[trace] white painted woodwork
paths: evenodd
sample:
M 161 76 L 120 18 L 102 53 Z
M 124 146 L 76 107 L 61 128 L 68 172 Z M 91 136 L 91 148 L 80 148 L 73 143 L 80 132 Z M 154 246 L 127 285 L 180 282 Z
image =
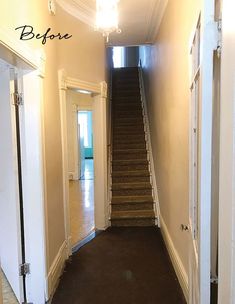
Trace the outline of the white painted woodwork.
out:
M 45 170 L 43 156 L 44 142 L 42 137 L 41 118 L 41 108 L 43 101 L 43 78 L 45 74 L 45 55 L 41 50 L 37 51 L 31 49 L 14 37 L 9 32 L 0 30 L 0 58 L 7 60 L 12 64 L 16 64 L 17 68 L 25 74 L 23 77 L 23 85 L 20 92 L 24 93 L 24 105 L 21 109 L 22 162 L 23 178 L 24 189 L 23 190 L 24 200 L 25 222 L 26 259 L 31 265 L 31 273 L 26 278 L 27 301 L 36 304 L 41 304 L 45 302 L 45 282 L 46 262 L 47 258 L 46 251 L 48 247 L 48 238 L 46 226 L 46 219 L 47 215 L 46 208 L 44 201 L 46 197 L 45 178 L 44 180 Z M 7 226 L 4 226 L 4 231 L 6 231 L 5 244 L 9 245 L 13 247 L 17 245 L 11 237 L 7 237 L 7 234 L 12 233 L 12 230 L 7 231 Z M 18 279 L 19 263 L 13 265 Z M 7 88 L 6 83 L 1 82 L 1 92 L 3 92 L 3 87 Z M 12 173 L 9 169 L 4 179 L 5 182 L 7 177 Z M 12 150 L 7 150 L 9 158 Z M 1 111 L 2 115 L 7 119 L 6 114 Z M 13 255 L 13 250 L 7 259 Z M 6 123 L 1 119 L 1 124 Z M 3 97 L 1 93 L 1 102 Z M 9 183 L 9 186 L 14 184 Z
M 142 109 L 143 113 L 144 128 L 145 130 L 146 145 L 148 156 L 150 176 L 150 181 L 153 189 L 152 192 L 154 203 L 154 209 L 156 217 L 155 221 L 157 226 L 160 227 L 160 206 L 158 196 L 158 192 L 156 180 L 155 170 L 153 158 L 152 146 L 151 141 L 150 126 L 149 122 L 148 113 L 147 103 L 145 89 L 144 85 L 143 72 L 141 61 L 140 60 L 139 67 L 139 80 L 141 96 Z
M 36 304 L 44 303 L 45 299 L 45 288 L 46 266 L 45 237 L 46 233 L 45 221 L 46 223 L 44 203 L 44 185 L 42 159 L 42 138 L 41 134 L 42 130 L 41 121 L 42 89 L 43 79 L 38 76 L 38 72 L 34 71 L 23 76 L 23 83 L 24 103 L 23 110 L 24 124 L 22 127 L 22 139 L 24 144 L 22 145 L 23 155 L 23 177 L 25 185 L 23 190 L 24 198 L 25 237 L 26 239 L 26 260 L 30 265 L 30 275 L 28 275 L 26 280 L 27 288 L 27 301 Z
M 104 81 L 98 84 L 96 83 L 92 83 L 66 76 L 66 72 L 64 70 L 60 70 L 58 75 L 60 94 L 61 127 L 62 145 L 63 179 L 64 188 L 63 189 L 65 228 L 66 241 L 68 245 L 68 250 L 67 254 L 70 255 L 72 251 L 71 244 L 70 216 L 69 213 L 69 192 L 68 169 L 68 147 L 67 128 L 66 105 L 66 92 L 70 89 L 79 89 L 88 91 L 93 93 L 93 104 L 92 108 L 93 112 L 93 127 L 94 137 L 93 141 L 94 145 L 94 198 L 95 220 L 95 228 L 101 230 L 107 229 L 108 223 L 108 209 L 107 178 L 107 140 L 106 111 L 107 85 Z
M 198 196 L 198 224 L 197 243 L 194 234 L 194 228 L 190 234 L 190 264 L 189 283 L 190 303 L 197 303 L 210 304 L 210 279 L 211 239 L 211 184 L 212 180 L 211 176 L 212 164 L 212 123 L 213 85 L 213 53 L 217 46 L 216 27 L 214 20 L 214 2 L 209 0 L 203 2 L 201 17 L 201 35 L 200 53 L 201 57 L 200 68 L 200 92 L 198 118 L 199 127 L 198 156 L 198 175 L 196 189 Z M 190 162 L 192 162 L 192 151 L 190 151 L 191 158 Z M 193 197 L 191 188 L 190 199 Z M 191 122 L 190 131 L 192 128 L 192 120 Z M 192 171 L 190 175 L 192 181 Z
M 22 279 L 19 275 L 19 266 L 22 262 L 21 249 L 21 244 L 19 206 L 18 173 L 17 160 L 16 141 L 15 116 L 14 107 L 12 104 L 10 96 L 10 69 L 6 67 L 4 70 L 2 66 L 0 73 L 0 89 L 1 93 L 0 106 L 0 156 L 1 154 L 0 163 L 0 245 L 1 266 L 19 302 L 23 301 Z
M 235 2 L 228 0 L 223 0 L 222 21 L 222 43 L 221 66 L 221 117 L 220 121 L 221 125 L 220 130 L 220 169 L 219 212 L 219 273 L 218 304 L 235 304 L 235 148 L 235 74 L 235 20 L 234 16 Z

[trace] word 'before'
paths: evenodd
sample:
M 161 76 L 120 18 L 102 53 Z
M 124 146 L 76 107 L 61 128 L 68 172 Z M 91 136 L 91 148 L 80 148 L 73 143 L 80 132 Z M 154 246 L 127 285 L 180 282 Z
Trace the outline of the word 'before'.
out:
M 59 40 L 66 39 L 66 40 L 71 38 L 73 36 L 67 33 L 63 35 L 61 33 L 55 34 L 49 32 L 51 32 L 51 28 L 49 28 L 42 34 L 38 33 L 34 33 L 34 30 L 32 26 L 28 25 L 23 25 L 25 26 L 21 26 L 14 29 L 17 30 L 21 30 L 20 40 L 28 40 L 35 39 L 33 38 L 40 40 L 40 38 L 43 45 L 45 45 L 46 44 L 48 40 L 59 39 Z

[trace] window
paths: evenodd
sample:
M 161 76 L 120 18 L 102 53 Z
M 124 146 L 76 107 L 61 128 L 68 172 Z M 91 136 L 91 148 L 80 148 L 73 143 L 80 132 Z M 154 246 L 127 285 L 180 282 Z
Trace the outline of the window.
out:
M 124 53 L 124 47 L 114 47 L 113 50 L 113 62 L 114 68 L 117 68 L 124 67 L 124 60 L 125 62 L 124 56 L 125 58 Z
M 92 148 L 92 113 L 89 111 L 79 111 L 78 114 L 78 122 L 80 126 L 80 135 L 84 142 L 84 147 L 87 148 Z

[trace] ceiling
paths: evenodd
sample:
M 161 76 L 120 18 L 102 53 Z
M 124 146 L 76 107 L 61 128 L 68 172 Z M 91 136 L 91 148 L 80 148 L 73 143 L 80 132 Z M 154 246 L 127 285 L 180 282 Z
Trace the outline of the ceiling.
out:
M 110 35 L 110 39 L 109 44 L 112 46 L 120 46 L 148 44 L 154 43 L 157 32 L 168 0 L 119 0 L 118 6 L 119 14 L 119 27 L 122 31 L 121 34 L 114 33 Z M 94 27 L 95 17 L 95 10 L 96 4 L 95 0 L 56 0 L 59 5 L 70 14 L 84 22 Z

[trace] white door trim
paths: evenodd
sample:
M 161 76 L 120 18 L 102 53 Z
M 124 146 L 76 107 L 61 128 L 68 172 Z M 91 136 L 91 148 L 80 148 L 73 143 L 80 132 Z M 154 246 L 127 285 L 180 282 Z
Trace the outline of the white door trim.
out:
M 89 82 L 74 78 L 68 77 L 65 70 L 62 69 L 58 71 L 58 76 L 60 96 L 61 129 L 62 145 L 62 156 L 63 178 L 63 195 L 64 209 L 65 231 L 68 250 L 68 257 L 72 253 L 70 225 L 69 204 L 69 194 L 68 171 L 68 159 L 67 136 L 66 100 L 66 93 L 68 89 L 79 89 L 89 91 L 94 95 L 93 100 L 93 119 L 94 123 L 93 127 L 94 133 L 94 175 L 95 179 L 94 192 L 95 216 L 95 228 L 101 230 L 108 228 L 108 214 L 107 191 L 107 139 L 106 112 L 107 90 L 107 85 L 105 81 L 98 83 Z
M 235 35 L 234 2 L 229 0 L 223 0 L 222 13 L 222 42 L 221 65 L 221 78 L 220 127 L 220 175 L 219 198 L 219 260 L 218 262 L 219 266 L 218 303 L 235 304 L 235 87 L 234 83 L 235 75 Z
M 200 79 L 200 97 L 199 110 L 200 120 L 199 122 L 200 128 L 198 152 L 199 152 L 198 174 L 198 196 L 199 206 L 198 215 L 199 219 L 198 254 L 198 274 L 199 278 L 198 283 L 198 291 L 199 303 L 208 304 L 210 303 L 210 255 L 211 229 L 210 225 L 211 215 L 211 183 L 212 153 L 212 123 L 213 85 L 213 53 L 217 46 L 216 28 L 216 24 L 214 20 L 214 2 L 210 0 L 205 0 L 202 5 L 201 18 L 201 45 L 200 52 L 201 56 Z M 192 187 L 190 187 L 190 198 L 192 195 Z
M 47 231 L 45 227 L 46 217 L 47 212 L 44 197 L 45 197 L 44 162 L 44 154 L 42 148 L 44 144 L 42 130 L 41 104 L 43 100 L 43 84 L 45 72 L 45 63 L 46 59 L 43 51 L 30 48 L 28 45 L 17 39 L 7 30 L 0 29 L 0 57 L 6 61 L 27 73 L 32 73 L 32 80 L 37 90 L 33 96 L 29 94 L 34 100 L 31 105 L 30 98 L 25 101 L 25 135 L 26 137 L 23 148 L 26 153 L 23 165 L 27 176 L 24 176 L 25 180 L 25 188 L 23 189 L 26 194 L 25 201 L 25 228 L 26 254 L 27 262 L 31 263 L 31 273 L 26 277 L 27 285 L 27 295 L 28 301 L 37 304 L 41 304 L 45 299 L 46 257 L 46 240 L 48 240 Z M 32 187 L 37 196 L 34 201 L 34 208 L 32 208 L 32 197 L 30 196 Z M 37 184 L 31 185 L 29 176 L 37 177 Z M 33 92 L 29 83 L 23 90 L 28 93 Z M 30 145 L 30 138 L 35 139 L 36 137 L 37 146 Z M 34 132 L 30 133 L 30 130 L 26 128 L 34 123 Z M 36 119 L 32 120 L 32 108 Z M 34 164 L 32 161 L 33 156 L 36 158 Z

